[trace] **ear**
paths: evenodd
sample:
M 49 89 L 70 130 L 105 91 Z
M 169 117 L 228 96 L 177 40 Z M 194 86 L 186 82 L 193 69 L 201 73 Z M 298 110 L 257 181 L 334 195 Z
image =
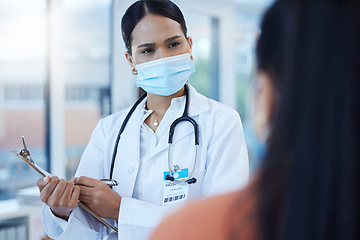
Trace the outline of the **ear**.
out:
M 128 51 L 125 52 L 125 57 L 132 69 L 136 69 L 136 65 L 132 57 Z
M 190 55 L 192 52 L 193 41 L 190 35 L 187 39 L 190 49 Z

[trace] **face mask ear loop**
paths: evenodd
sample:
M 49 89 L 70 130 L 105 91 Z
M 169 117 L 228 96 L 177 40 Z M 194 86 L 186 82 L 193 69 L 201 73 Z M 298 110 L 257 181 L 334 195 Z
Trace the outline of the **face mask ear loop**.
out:
M 193 62 L 192 48 L 191 49 L 190 44 L 188 41 L 189 47 L 189 52 L 190 58 Z M 186 38 L 187 42 L 188 40 L 190 36 L 186 37 Z
M 193 61 L 193 57 L 192 52 L 190 47 L 189 49 L 189 53 L 191 61 Z
M 138 73 L 138 72 L 135 61 L 134 60 L 130 54 L 130 56 L 131 60 L 135 67 L 132 69 L 132 73 L 133 75 L 137 75 Z

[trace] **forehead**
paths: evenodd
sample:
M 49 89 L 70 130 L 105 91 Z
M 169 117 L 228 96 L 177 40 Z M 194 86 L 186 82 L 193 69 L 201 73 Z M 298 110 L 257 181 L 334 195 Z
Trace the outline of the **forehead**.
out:
M 177 35 L 184 35 L 182 31 L 181 27 L 179 23 L 169 18 L 159 15 L 149 14 L 142 19 L 135 27 L 132 33 L 132 45 L 135 46 L 139 45 L 143 43 L 152 43 L 161 42 L 170 37 Z

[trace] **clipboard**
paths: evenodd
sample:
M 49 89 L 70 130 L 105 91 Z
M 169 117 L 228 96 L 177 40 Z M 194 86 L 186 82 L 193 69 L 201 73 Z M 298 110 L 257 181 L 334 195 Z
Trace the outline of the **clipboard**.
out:
M 24 148 L 20 152 L 15 149 L 11 151 L 18 157 L 24 161 L 32 168 L 37 172 L 43 177 L 49 176 L 49 177 L 53 176 L 48 172 L 46 171 L 36 164 L 30 155 L 30 153 L 27 147 L 24 136 L 22 136 L 22 140 Z M 79 200 L 78 201 L 78 205 L 97 219 L 106 226 L 115 231 L 116 232 L 118 232 L 118 229 L 107 222 L 101 217 L 96 213 L 94 212 L 83 203 Z

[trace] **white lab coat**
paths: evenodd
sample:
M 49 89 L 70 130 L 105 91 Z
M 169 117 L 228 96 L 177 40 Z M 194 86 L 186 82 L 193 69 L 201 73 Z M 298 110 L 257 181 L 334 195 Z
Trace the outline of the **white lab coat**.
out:
M 119 142 L 113 178 L 118 181 L 119 186 L 113 188 L 122 198 L 119 214 L 118 222 L 109 219 L 109 222 L 116 225 L 119 230 L 118 237 L 114 231 L 109 235 L 107 239 L 133 240 L 146 239 L 157 224 L 166 216 L 190 201 L 201 197 L 205 197 L 237 190 L 248 181 L 249 169 L 247 151 L 241 121 L 237 112 L 227 106 L 205 97 L 197 92 L 193 87 L 189 86 L 190 103 L 189 108 L 189 116 L 195 119 L 199 126 L 199 143 L 198 162 L 195 173 L 197 183 L 189 185 L 189 191 L 187 199 L 170 205 L 163 205 L 164 178 L 162 174 L 168 170 L 168 136 L 162 138 L 146 162 L 146 168 L 145 180 L 141 183 L 143 201 L 132 198 L 133 191 L 139 166 L 140 152 L 140 127 L 143 114 L 142 107 L 146 99 L 137 108 L 131 117 Z M 109 178 L 109 172 L 116 136 L 129 110 L 129 108 L 100 120 L 93 133 L 90 141 L 82 156 L 76 175 L 81 176 L 86 176 L 98 179 Z M 58 239 L 101 239 L 107 235 L 110 230 L 90 215 L 78 207 L 74 210 L 67 222 L 61 219 L 54 217 L 48 207 L 44 204 L 43 213 L 43 221 L 45 229 L 50 237 Z M 194 162 L 195 150 L 194 130 L 192 125 L 187 122 L 181 122 L 176 126 L 172 148 L 173 164 L 177 164 L 191 171 Z

